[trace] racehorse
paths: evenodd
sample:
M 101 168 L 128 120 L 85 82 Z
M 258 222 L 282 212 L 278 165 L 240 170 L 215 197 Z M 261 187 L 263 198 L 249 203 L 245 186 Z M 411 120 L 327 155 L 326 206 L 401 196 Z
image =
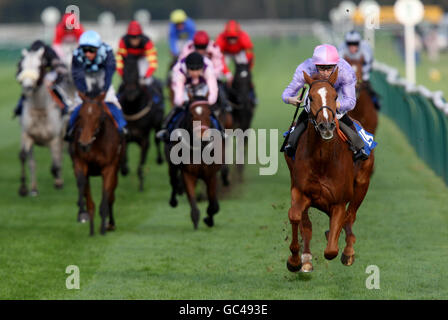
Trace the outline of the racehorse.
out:
M 27 51 L 25 48 L 22 52 L 23 58 L 21 62 L 21 71 L 17 76 L 17 80 L 21 83 L 23 93 L 25 97 L 23 104 L 23 111 L 20 119 L 21 123 L 21 150 L 19 156 L 22 164 L 21 179 L 21 185 L 19 189 L 19 194 L 25 197 L 28 193 L 28 189 L 26 185 L 26 179 L 25 164 L 27 159 L 29 160 L 31 180 L 31 190 L 30 194 L 34 196 L 38 194 L 36 175 L 36 166 L 33 154 L 33 145 L 46 146 L 50 147 L 52 158 L 51 172 L 54 178 L 54 185 L 57 190 L 63 187 L 62 171 L 63 121 L 61 114 L 61 110 L 51 93 L 50 84 L 45 81 L 46 72 L 42 62 L 44 51 L 43 47 L 35 51 Z
M 94 217 L 95 207 L 91 193 L 89 179 L 90 176 L 102 176 L 103 183 L 102 192 L 102 199 L 100 207 L 101 223 L 100 233 L 104 235 L 106 230 L 115 230 L 115 224 L 113 214 L 113 206 L 115 198 L 115 191 L 118 181 L 118 171 L 121 159 L 125 149 L 125 139 L 120 136 L 115 121 L 112 116 L 104 101 L 105 93 L 93 98 L 88 97 L 80 92 L 79 94 L 83 102 L 77 119 L 74 125 L 74 139 L 70 142 L 69 151 L 73 162 L 73 166 L 78 189 L 78 204 L 79 208 L 78 217 L 78 222 L 85 222 L 90 219 L 90 235 L 93 236 L 94 232 Z M 109 218 L 108 224 L 106 227 L 106 219 Z
M 179 173 L 182 174 L 183 181 L 191 209 L 191 218 L 195 229 L 197 229 L 200 215 L 195 194 L 195 189 L 198 179 L 202 179 L 206 185 L 207 193 L 209 204 L 207 210 L 208 217 L 204 218 L 204 222 L 211 228 L 214 224 L 214 220 L 213 216 L 219 211 L 219 206 L 216 189 L 217 185 L 217 173 L 221 167 L 220 163 L 224 163 L 224 145 L 221 134 L 219 134 L 220 144 L 221 148 L 217 151 L 221 154 L 215 155 L 221 159 L 218 163 L 215 161 L 207 165 L 201 155 L 200 161 L 196 164 L 192 161 L 193 156 L 193 152 L 197 151 L 194 145 L 193 139 L 204 139 L 209 133 L 208 129 L 213 128 L 210 117 L 211 113 L 210 107 L 207 101 L 200 100 L 191 102 L 185 116 L 179 127 L 184 129 L 184 134 L 180 135 L 180 140 L 179 144 L 185 144 L 189 152 L 189 162 L 177 164 L 173 163 L 170 153 L 173 146 L 172 142 L 166 144 L 166 158 L 169 159 L 169 172 L 171 188 L 172 188 L 171 196 L 169 204 L 173 207 L 177 207 L 177 202 L 176 195 L 181 193 L 181 185 L 179 179 Z M 200 154 L 205 148 L 213 148 L 213 144 L 218 142 L 210 138 L 210 142 L 202 143 L 199 150 Z M 194 126 L 194 121 L 200 121 L 200 126 Z
M 147 87 L 139 84 L 138 57 L 129 55 L 124 59 L 123 81 L 119 93 L 119 101 L 123 109 L 124 116 L 127 122 L 127 127 L 129 132 L 126 138 L 128 142 L 136 142 L 140 147 L 140 159 L 138 168 L 139 186 L 139 190 L 143 192 L 144 182 L 144 172 L 143 167 L 145 163 L 150 144 L 149 134 L 153 128 L 156 132 L 161 129 L 163 121 L 164 112 L 163 107 L 163 95 L 159 102 L 155 103 Z M 123 175 L 127 175 L 128 171 L 127 158 L 127 147 L 121 165 L 121 171 Z M 160 147 L 160 140 L 155 139 L 157 150 L 157 163 L 161 164 L 163 160 Z M 160 93 L 162 96 L 162 89 Z
M 375 158 L 371 157 L 364 161 L 353 162 L 353 154 L 346 143 L 334 130 L 339 131 L 338 120 L 336 116 L 336 105 L 337 93 L 333 86 L 337 79 L 338 72 L 337 68 L 327 80 L 317 74 L 312 78 L 304 72 L 305 81 L 310 85 L 310 110 L 308 127 L 299 139 L 297 150 L 294 159 L 285 155 L 291 178 L 291 206 L 288 213 L 289 219 L 292 226 L 292 240 L 290 245 L 291 255 L 287 262 L 287 268 L 291 271 L 309 272 L 313 270 L 310 243 L 312 235 L 312 228 L 308 213 L 309 207 L 314 207 L 326 213 L 330 219 L 330 230 L 326 232 L 327 244 L 324 254 L 325 258 L 331 260 L 338 255 L 338 241 L 342 226 L 346 234 L 346 245 L 341 256 L 342 263 L 348 266 L 353 264 L 355 251 L 353 247 L 355 236 L 352 231 L 352 227 L 355 220 L 357 211 L 367 193 Z M 304 243 L 303 254 L 299 257 L 298 227 Z
M 348 113 L 351 117 L 359 121 L 368 132 L 375 134 L 378 122 L 378 116 L 377 111 L 372 100 L 367 84 L 362 78 L 362 67 L 364 62 L 362 58 L 358 60 L 352 60 L 346 57 L 345 56 L 345 60 L 351 65 L 354 70 L 356 74 L 357 79 L 356 90 L 357 102 L 355 108 Z

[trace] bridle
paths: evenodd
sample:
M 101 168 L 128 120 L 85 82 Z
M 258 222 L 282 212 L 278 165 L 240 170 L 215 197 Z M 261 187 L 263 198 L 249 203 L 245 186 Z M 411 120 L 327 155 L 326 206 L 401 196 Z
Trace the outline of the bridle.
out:
M 95 105 L 100 107 L 101 111 L 100 119 L 99 120 L 99 124 L 95 129 L 94 133 L 93 133 L 91 141 L 90 140 L 89 144 L 94 143 L 92 142 L 96 140 L 96 137 L 100 131 L 103 124 L 106 118 L 106 115 L 105 108 L 107 108 L 105 105 L 104 101 L 98 101 L 94 99 L 86 98 L 88 99 L 85 99 L 81 108 L 85 107 L 85 105 L 86 103 Z
M 326 109 L 328 109 L 331 113 L 333 117 L 333 119 L 337 119 L 336 116 L 335 112 L 328 106 L 324 105 L 314 114 L 310 106 L 310 111 L 308 114 L 308 118 L 309 120 L 313 125 L 316 130 L 318 130 L 319 125 L 317 122 L 317 118 L 320 112 L 321 112 Z M 322 79 L 318 80 L 314 80 L 310 85 L 309 91 L 311 91 L 312 85 L 318 82 L 324 82 L 330 84 L 334 89 L 334 86 L 327 80 Z M 311 102 L 312 100 L 311 96 L 310 95 L 309 98 Z M 336 100 L 337 98 L 339 96 L 336 96 Z

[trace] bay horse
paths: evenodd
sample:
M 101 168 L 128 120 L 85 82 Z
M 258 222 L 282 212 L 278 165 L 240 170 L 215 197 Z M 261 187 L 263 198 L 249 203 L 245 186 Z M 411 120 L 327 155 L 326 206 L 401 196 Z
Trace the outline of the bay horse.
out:
M 28 188 L 26 184 L 26 171 L 25 167 L 27 159 L 29 162 L 31 181 L 31 190 L 30 195 L 35 196 L 38 194 L 36 174 L 36 164 L 33 155 L 33 145 L 46 146 L 50 147 L 52 159 L 51 172 L 54 178 L 54 186 L 57 190 L 63 188 L 62 168 L 63 134 L 64 121 L 61 113 L 61 109 L 56 101 L 53 97 L 50 86 L 45 79 L 46 73 L 42 61 L 44 53 L 44 49 L 42 46 L 39 50 L 29 51 L 25 49 L 22 51 L 21 72 L 17 75 L 17 79 L 21 85 L 23 94 L 25 98 L 23 102 L 23 111 L 20 119 L 21 127 L 21 149 L 19 156 L 21 163 L 21 184 L 19 190 L 19 195 L 24 196 L 28 195 Z
M 103 236 L 107 230 L 115 230 L 115 225 L 113 211 L 113 206 L 115 199 L 115 191 L 118 181 L 118 171 L 121 159 L 125 149 L 125 139 L 120 136 L 115 121 L 112 116 L 104 101 L 105 93 L 93 98 L 88 97 L 80 92 L 79 95 L 83 102 L 77 119 L 74 125 L 74 138 L 69 145 L 69 152 L 72 158 L 75 177 L 77 182 L 78 192 L 78 221 L 83 223 L 90 220 L 90 235 L 94 236 L 94 217 L 95 207 L 91 193 L 89 179 L 90 176 L 101 176 L 103 181 L 102 190 L 102 200 L 100 206 L 101 225 L 100 232 Z M 109 218 L 107 226 L 105 220 Z
M 119 91 L 119 101 L 122 107 L 127 124 L 128 134 L 125 136 L 127 141 L 121 166 L 121 173 L 126 176 L 129 171 L 127 160 L 127 147 L 129 142 L 136 142 L 140 147 L 140 158 L 137 172 L 139 179 L 139 191 L 143 191 L 144 185 L 144 172 L 143 167 L 146 161 L 147 155 L 150 145 L 150 131 L 158 132 L 162 126 L 164 113 L 162 88 L 160 87 L 161 101 L 155 103 L 151 94 L 147 88 L 139 83 L 138 56 L 129 55 L 124 59 L 123 81 Z M 163 161 L 160 144 L 160 140 L 155 138 L 155 133 L 154 135 L 157 153 L 157 163 L 161 164 Z M 157 86 L 157 83 L 152 84 Z
M 377 111 L 372 100 L 369 90 L 366 83 L 362 78 L 362 69 L 364 62 L 363 58 L 357 60 L 353 60 L 346 57 L 344 59 L 351 65 L 355 72 L 357 77 L 356 92 L 357 100 L 355 108 L 348 113 L 351 117 L 359 121 L 366 130 L 371 133 L 375 134 L 378 123 L 378 116 Z
M 305 81 L 310 85 L 309 95 L 310 99 L 310 105 L 309 122 L 307 128 L 300 138 L 294 159 L 285 155 L 291 178 L 291 206 L 288 213 L 289 219 L 292 226 L 292 240 L 290 246 L 291 255 L 287 262 L 287 268 L 292 272 L 298 271 L 309 272 L 313 270 L 310 243 L 312 235 L 312 227 L 308 212 L 310 207 L 316 208 L 326 213 L 330 219 L 330 230 L 326 232 L 327 244 L 324 254 L 325 258 L 329 260 L 334 259 L 338 254 L 338 238 L 343 227 L 346 234 L 346 245 L 341 256 L 342 263 L 348 266 L 353 264 L 355 252 L 353 246 L 355 239 L 352 228 L 358 210 L 368 190 L 370 178 L 374 163 L 374 158 L 370 157 L 364 161 L 353 162 L 353 153 L 335 130 L 338 126 L 338 120 L 336 116 L 336 105 L 337 93 L 334 87 L 338 74 L 337 68 L 328 79 L 323 78 L 317 74 L 312 78 L 304 72 Z M 304 245 L 303 254 L 299 257 L 298 231 L 299 227 Z
M 191 102 L 185 116 L 178 127 L 183 129 L 182 134 L 178 136 L 180 140 L 177 145 L 183 144 L 188 153 L 186 158 L 188 159 L 187 163 L 174 163 L 172 157 L 170 156 L 171 150 L 175 147 L 173 142 L 167 143 L 165 148 L 166 154 L 166 158 L 169 159 L 169 172 L 171 188 L 172 188 L 171 197 L 169 202 L 172 207 L 176 207 L 178 203 L 176 197 L 176 195 L 181 193 L 181 183 L 179 173 L 182 175 L 183 182 L 191 208 L 190 213 L 194 228 L 197 229 L 200 215 L 195 194 L 195 189 L 198 179 L 202 179 L 206 185 L 207 193 L 209 204 L 207 210 L 207 216 L 203 221 L 211 228 L 214 224 L 214 216 L 219 210 L 219 205 L 217 197 L 217 174 L 225 160 L 224 149 L 224 143 L 220 132 L 218 139 L 209 139 L 211 142 L 201 142 L 199 149 L 195 149 L 193 139 L 205 140 L 210 131 L 208 129 L 212 128 L 210 107 L 207 101 L 201 100 Z M 201 155 L 199 162 L 195 163 L 193 153 L 199 151 L 201 154 L 205 148 L 212 148 L 216 142 L 218 154 L 214 155 L 220 159 L 218 162 L 205 163 Z M 195 121 L 200 121 L 200 126 L 194 126 Z M 171 135 L 176 133 L 176 129 Z

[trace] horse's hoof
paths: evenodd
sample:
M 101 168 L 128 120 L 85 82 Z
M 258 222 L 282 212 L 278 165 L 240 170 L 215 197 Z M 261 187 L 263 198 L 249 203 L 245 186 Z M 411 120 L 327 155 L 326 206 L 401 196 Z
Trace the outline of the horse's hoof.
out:
M 213 227 L 214 225 L 214 221 L 213 217 L 205 217 L 203 220 L 205 224 L 209 227 Z
M 115 231 L 116 228 L 115 225 L 113 225 L 109 223 L 107 226 L 106 230 L 109 231 Z
M 311 262 L 305 262 L 302 266 L 300 270 L 301 273 L 309 273 L 313 271 L 313 264 L 312 266 Z
M 177 207 L 178 203 L 179 202 L 175 199 L 171 199 L 169 202 L 170 206 L 174 208 Z
M 63 183 L 55 183 L 54 186 L 55 189 L 59 190 L 63 189 Z
M 301 265 L 300 264 L 296 266 L 292 265 L 289 258 L 287 261 L 287 269 L 291 272 L 297 272 L 301 269 Z
M 127 167 L 122 168 L 124 167 L 122 167 L 120 171 L 121 171 L 122 176 L 127 176 L 129 173 L 129 168 Z
M 342 252 L 341 259 L 342 264 L 346 266 L 350 266 L 354 263 L 355 259 L 355 255 L 347 256 L 343 253 Z
M 335 252 L 329 251 L 328 252 L 326 251 L 324 252 L 324 256 L 327 260 L 331 260 L 335 258 L 336 256 L 337 258 L 338 252 L 339 251 L 333 251 Z
M 37 189 L 32 189 L 34 190 L 31 190 L 30 195 L 31 197 L 35 197 L 39 194 L 38 193 Z
M 78 215 L 78 222 L 83 223 L 84 223 L 90 220 L 90 217 L 88 213 L 87 212 L 83 212 Z
M 23 197 L 27 196 L 28 194 L 28 190 L 25 186 L 21 186 L 19 189 L 19 195 Z

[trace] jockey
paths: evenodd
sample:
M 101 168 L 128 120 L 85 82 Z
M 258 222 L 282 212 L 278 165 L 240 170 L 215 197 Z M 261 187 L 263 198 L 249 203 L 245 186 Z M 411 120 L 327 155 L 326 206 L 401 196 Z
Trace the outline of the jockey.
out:
M 249 35 L 241 29 L 240 25 L 237 21 L 233 20 L 229 20 L 225 26 L 225 28 L 223 32 L 219 34 L 216 40 L 216 44 L 218 45 L 225 56 L 241 63 L 248 63 L 251 70 L 253 67 L 255 58 L 253 50 L 253 45 Z M 251 98 L 256 106 L 256 101 L 255 92 L 252 83 Z M 229 85 L 231 83 L 231 79 L 228 82 Z
M 77 43 L 80 37 L 84 31 L 84 27 L 80 24 L 76 27 L 76 22 L 77 16 L 72 13 L 66 13 L 56 27 L 52 46 L 53 48 L 59 56 L 59 57 L 63 58 L 63 54 L 62 45 L 64 43 Z
M 52 91 L 55 95 L 56 100 L 59 100 L 58 103 L 61 107 L 62 113 L 63 115 L 67 113 L 68 107 L 64 101 L 62 93 L 59 92 L 57 88 L 57 84 L 61 82 L 64 76 L 68 76 L 68 71 L 65 65 L 60 59 L 55 51 L 49 46 L 45 44 L 40 40 L 36 40 L 30 45 L 29 51 L 37 51 L 41 48 L 45 48 L 44 49 L 42 57 L 43 70 L 46 72 L 44 80 L 46 84 L 50 87 Z M 22 94 L 20 97 L 16 107 L 14 111 L 14 116 L 20 116 L 22 112 L 25 96 Z M 18 67 L 16 77 L 19 77 L 22 71 L 22 59 L 19 60 Z
M 169 135 L 177 126 L 181 121 L 190 103 L 187 91 L 192 85 L 205 85 L 208 92 L 204 96 L 204 100 L 207 100 L 210 106 L 216 103 L 218 95 L 218 90 L 217 81 L 212 63 L 208 58 L 203 56 L 197 52 L 193 52 L 183 59 L 177 62 L 173 69 L 173 77 L 172 88 L 174 92 L 174 102 L 175 106 L 168 115 L 164 122 L 163 129 L 157 133 L 157 138 L 164 141 L 169 141 Z M 212 119 L 215 125 L 218 129 L 222 129 L 218 122 L 212 112 Z
M 282 95 L 282 99 L 284 103 L 296 105 L 301 102 L 296 96 L 299 90 L 304 86 L 305 82 L 303 74 L 304 71 L 312 76 L 318 72 L 328 78 L 337 66 L 338 70 L 338 78 L 334 86 L 338 94 L 337 103 L 337 116 L 341 129 L 348 138 L 354 150 L 354 160 L 360 159 L 365 160 L 369 157 L 364 149 L 364 143 L 354 128 L 353 122 L 346 113 L 352 110 L 356 104 L 356 74 L 349 64 L 344 59 L 339 58 L 337 49 L 333 45 L 324 44 L 316 47 L 312 57 L 306 60 L 298 66 L 295 72 L 291 83 L 287 86 Z M 290 157 L 294 156 L 299 138 L 307 126 L 308 114 L 309 110 L 305 109 L 306 112 L 301 112 L 294 129 L 288 136 L 285 147 L 280 151 L 285 151 Z
M 132 55 L 140 57 L 138 61 L 138 66 L 141 83 L 147 87 L 155 104 L 159 104 L 162 97 L 162 88 L 155 88 L 154 83 L 153 75 L 158 67 L 157 51 L 153 43 L 150 38 L 143 34 L 140 24 L 136 21 L 131 21 L 128 26 L 127 34 L 120 39 L 118 51 L 116 56 L 117 66 L 117 72 L 123 77 L 124 63 L 123 61 L 128 55 Z
M 352 60 L 358 60 L 363 59 L 362 77 L 362 81 L 366 83 L 368 89 L 371 95 L 376 108 L 379 110 L 378 98 L 376 94 L 370 84 L 370 73 L 372 69 L 373 59 L 373 51 L 369 44 L 364 40 L 362 38 L 360 33 L 353 30 L 346 33 L 344 43 L 340 46 L 339 51 L 339 56 L 343 58 L 347 57 Z
M 212 63 L 216 78 L 218 79 L 218 86 L 219 90 L 218 95 L 218 104 L 224 108 L 228 113 L 232 110 L 227 98 L 225 91 L 223 82 L 219 80 L 223 78 L 227 81 L 231 81 L 232 75 L 224 59 L 224 57 L 220 49 L 214 41 L 210 39 L 206 31 L 196 31 L 193 39 L 186 43 L 179 57 L 179 61 L 185 58 L 191 53 L 195 51 L 210 59 Z
M 171 13 L 170 18 L 171 22 L 169 28 L 169 40 L 170 52 L 175 59 L 173 60 L 176 61 L 183 47 L 188 40 L 192 40 L 196 30 L 196 26 L 192 19 L 187 17 L 186 13 L 181 9 L 176 9 Z
M 79 47 L 73 52 L 72 69 L 72 74 L 75 85 L 78 91 L 85 94 L 90 97 L 95 97 L 106 91 L 105 102 L 116 122 L 120 133 L 125 133 L 125 127 L 126 123 L 118 100 L 115 94 L 115 90 L 111 84 L 116 65 L 112 48 L 101 40 L 100 36 L 96 31 L 89 30 L 82 34 L 79 41 Z M 78 96 L 79 105 L 72 111 L 69 122 L 67 138 L 70 139 L 73 131 L 73 127 L 81 107 L 81 100 Z

